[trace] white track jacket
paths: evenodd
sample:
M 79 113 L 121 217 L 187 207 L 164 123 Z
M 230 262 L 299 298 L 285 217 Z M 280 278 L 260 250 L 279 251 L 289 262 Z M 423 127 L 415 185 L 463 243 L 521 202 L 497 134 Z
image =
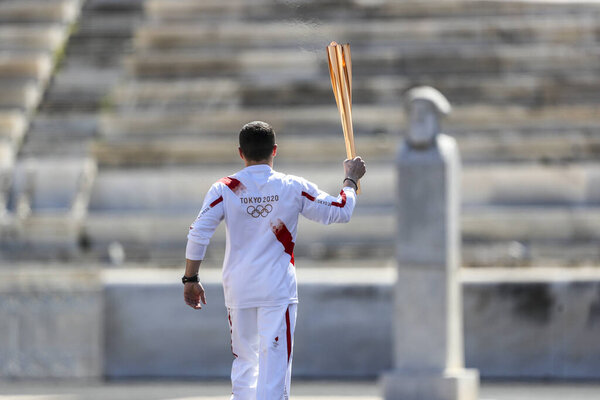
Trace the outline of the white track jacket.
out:
M 344 187 L 337 198 L 319 190 L 316 185 L 296 176 L 282 174 L 273 170 L 267 165 L 254 165 L 246 168 L 213 184 L 205 197 L 201 211 L 189 230 L 186 258 L 193 260 L 202 260 L 210 239 L 221 220 L 226 219 L 226 249 L 223 267 L 223 283 L 226 307 L 231 308 L 242 308 L 290 304 L 298 301 L 293 249 L 296 239 L 299 214 L 323 224 L 349 221 L 355 205 L 356 195 L 354 188 Z

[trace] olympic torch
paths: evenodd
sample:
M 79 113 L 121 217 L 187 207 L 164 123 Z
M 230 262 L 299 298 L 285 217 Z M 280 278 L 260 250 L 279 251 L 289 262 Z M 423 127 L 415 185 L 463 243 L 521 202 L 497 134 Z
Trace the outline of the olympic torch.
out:
M 329 69 L 332 87 L 338 110 L 339 110 L 345 143 L 347 158 L 352 159 L 356 156 L 353 133 L 352 116 L 352 72 L 350 46 L 349 44 L 342 45 L 332 42 L 327 47 Z M 358 182 L 357 193 L 360 193 L 360 183 Z

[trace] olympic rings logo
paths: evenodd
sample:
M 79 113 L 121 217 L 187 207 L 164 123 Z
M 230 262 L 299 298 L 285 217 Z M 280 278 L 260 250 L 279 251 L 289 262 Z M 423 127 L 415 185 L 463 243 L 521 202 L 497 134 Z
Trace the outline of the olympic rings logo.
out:
M 249 206 L 246 211 L 250 215 L 254 218 L 265 217 L 273 210 L 273 206 L 271 204 L 267 204 L 265 205 Z

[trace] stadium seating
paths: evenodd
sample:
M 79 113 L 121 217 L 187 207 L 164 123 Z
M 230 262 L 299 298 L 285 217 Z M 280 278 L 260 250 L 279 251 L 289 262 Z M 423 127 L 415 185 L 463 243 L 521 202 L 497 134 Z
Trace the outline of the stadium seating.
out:
M 379 1 L 176 0 L 92 0 L 83 8 L 79 31 L 72 35 L 65 61 L 29 130 L 22 154 L 33 157 L 66 156 L 95 159 L 99 166 L 82 232 L 94 257 L 105 253 L 110 242 L 121 242 L 129 259 L 179 263 L 188 223 L 194 218 L 209 183 L 240 168 L 235 135 L 243 123 L 257 119 L 269 121 L 277 130 L 280 149 L 276 168 L 312 179 L 329 192 L 339 191 L 340 165 L 344 152 L 340 122 L 331 91 L 324 48 L 332 40 L 352 43 L 354 123 L 358 152 L 368 160 L 369 168 L 351 235 L 342 227 L 323 229 L 306 222 L 301 228 L 298 255 L 337 257 L 352 251 L 362 256 L 391 257 L 393 253 L 394 158 L 406 124 L 402 94 L 414 85 L 431 85 L 445 93 L 454 108 L 442 128 L 457 139 L 463 160 L 463 260 L 469 266 L 599 264 L 598 208 L 600 196 L 597 190 L 600 116 L 599 44 L 600 4 L 592 2 L 433 0 Z M 0 31 L 0 47 L 41 42 L 34 34 L 15 42 Z M 10 100 L 31 101 L 26 87 Z M 223 245 L 223 231 L 218 232 L 214 242 Z
M 69 34 L 78 15 L 81 4 L 79 0 L 11 1 L 0 2 L 0 219 L 0 236 L 2 240 L 2 258 L 10 258 L 19 253 L 18 249 L 28 247 L 25 243 L 38 243 L 41 237 L 56 239 L 61 236 L 60 229 L 70 222 L 68 214 L 57 213 L 46 223 L 37 218 L 39 206 L 30 196 L 23 195 L 25 189 L 37 199 L 44 195 L 48 182 L 31 181 L 32 174 L 40 176 L 47 172 L 42 164 L 32 166 L 32 160 L 19 159 L 17 155 L 26 141 L 27 130 L 54 72 L 60 63 Z M 78 200 L 76 208 L 80 214 L 88 208 Z M 78 247 L 78 233 L 74 233 L 70 243 Z M 55 176 L 56 180 L 64 183 L 67 176 Z M 60 194 L 70 196 L 71 192 L 67 191 Z

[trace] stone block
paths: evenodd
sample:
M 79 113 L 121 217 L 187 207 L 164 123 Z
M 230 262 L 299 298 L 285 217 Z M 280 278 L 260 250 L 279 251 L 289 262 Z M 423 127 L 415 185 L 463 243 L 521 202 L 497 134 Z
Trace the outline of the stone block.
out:
M 19 1 L 3 2 L 0 6 L 0 21 L 5 22 L 59 22 L 66 23 L 72 21 L 78 15 L 80 6 L 79 0 L 33 0 L 29 1 Z
M 214 132 L 222 131 L 218 137 L 210 137 L 210 133 L 194 136 L 192 123 L 183 121 L 177 122 L 174 117 L 152 118 L 149 111 L 147 116 L 156 123 L 154 127 L 132 118 L 121 116 L 107 116 L 104 120 L 105 135 L 102 141 L 94 142 L 92 149 L 100 164 L 127 167 L 131 166 L 142 167 L 174 166 L 231 163 L 236 169 L 239 158 L 235 135 L 230 134 L 235 128 L 213 126 Z M 451 132 L 460 136 L 457 138 L 463 159 L 468 167 L 486 169 L 485 163 L 528 162 L 527 168 L 532 164 L 554 161 L 564 163 L 576 161 L 584 163 L 595 160 L 599 156 L 600 140 L 586 133 L 588 128 L 572 129 L 562 132 L 517 132 L 517 128 L 500 127 L 483 132 L 476 132 L 473 126 L 467 131 L 452 127 Z M 345 157 L 340 141 L 339 128 L 329 117 L 327 121 L 311 123 L 306 121 L 276 121 L 285 131 L 277 130 L 279 143 L 278 162 L 310 162 L 320 163 Z M 356 146 L 360 155 L 371 162 L 391 162 L 395 154 L 396 142 L 392 127 L 369 123 L 362 125 L 362 136 L 356 136 Z M 548 182 L 540 181 L 520 197 L 512 190 L 506 193 L 490 192 L 485 189 L 479 194 L 469 192 L 468 196 L 478 198 L 489 196 L 490 200 L 519 204 L 523 204 L 527 198 L 534 199 L 548 190 L 546 203 L 557 202 L 561 199 L 579 202 L 581 197 L 570 189 L 561 195 L 549 186 L 543 189 Z M 179 136 L 163 134 L 169 121 Z M 501 174 L 492 173 L 489 178 L 501 185 Z M 39 135 L 41 140 L 45 134 L 36 129 L 27 135 Z M 304 136 L 304 132 L 317 132 L 319 136 Z M 558 175 L 556 185 L 561 185 L 562 180 Z M 515 173 L 520 175 L 519 167 L 515 166 Z M 518 181 L 527 180 L 525 174 Z M 64 136 L 69 134 L 65 127 Z M 505 167 L 506 172 L 513 167 Z M 205 121 L 211 119 L 208 114 Z M 484 188 L 489 187 L 484 181 Z M 239 123 L 244 123 L 241 117 Z
M 335 113 L 335 104 L 331 103 L 330 108 L 322 107 L 308 107 L 264 108 L 259 111 L 248 109 L 235 110 L 236 117 L 232 119 L 232 111 L 218 110 L 207 110 L 201 113 L 195 112 L 181 112 L 149 110 L 110 114 L 104 114 L 100 122 L 100 133 L 108 140 L 117 140 L 121 138 L 136 137 L 142 140 L 150 140 L 154 137 L 163 137 L 168 134 L 169 140 L 183 136 L 190 136 L 208 138 L 225 135 L 235 143 L 237 133 L 244 123 L 258 118 L 269 122 L 281 136 L 301 135 L 303 137 L 334 136 L 338 138 L 341 134 L 339 115 Z M 355 106 L 356 117 L 353 122 L 356 131 L 361 130 L 367 134 L 373 134 L 377 132 L 392 132 L 405 119 L 396 107 Z
M 597 271 L 590 268 L 574 269 L 549 268 L 540 270 L 519 270 L 514 272 L 507 270 L 465 271 L 464 278 L 466 365 L 479 368 L 482 376 L 493 378 L 512 378 L 520 376 L 529 378 L 596 379 L 600 368 L 598 348 L 595 344 L 600 333 L 600 288 Z
M 467 213 L 469 208 L 485 206 L 531 206 L 536 205 L 553 206 L 583 205 L 590 206 L 600 203 L 600 192 L 595 191 L 600 175 L 600 169 L 592 165 L 573 164 L 566 166 L 518 165 L 491 164 L 483 166 L 479 165 L 463 168 L 462 187 L 463 207 Z M 184 213 L 197 211 L 208 188 L 217 180 L 224 176 L 230 175 L 243 167 L 235 159 L 231 164 L 209 165 L 201 169 L 184 166 L 156 168 L 138 168 L 134 170 L 101 170 L 96 179 L 89 208 L 95 212 L 126 210 L 135 211 L 179 212 Z M 339 138 L 320 142 L 330 144 L 314 150 L 319 156 L 315 160 L 330 160 L 325 164 L 310 165 L 283 162 L 290 159 L 289 151 L 303 150 L 302 154 L 308 157 L 311 145 L 302 150 L 302 140 L 292 141 L 282 138 L 279 142 L 277 170 L 287 173 L 306 177 L 328 193 L 338 194 L 340 186 L 341 159 L 345 156 L 341 145 L 337 161 L 329 148 L 341 143 Z M 388 183 L 394 179 L 393 172 L 386 164 L 370 161 L 368 175 L 364 183 L 368 189 L 360 197 L 359 206 L 392 208 L 395 196 Z M 367 160 L 374 160 L 361 152 Z M 131 186 L 130 181 L 135 181 L 137 185 Z
M 0 346 L 0 379 L 57 379 L 76 378 L 97 379 L 103 375 L 103 299 L 102 288 L 98 275 L 91 271 L 75 271 L 32 268 L 18 271 L 4 271 L 0 272 Z
M 0 140 L 5 141 L 16 147 L 20 145 L 26 130 L 27 121 L 23 112 L 17 111 L 7 111 L 3 112 L 0 112 Z
M 489 46 L 481 45 L 451 45 L 435 48 L 417 46 L 401 50 L 374 49 L 368 52 L 355 52 L 352 57 L 353 73 L 357 77 L 377 75 L 402 75 L 413 79 L 426 79 L 433 75 L 458 76 L 496 76 L 510 74 L 534 74 L 538 75 L 557 74 L 568 69 L 569 75 L 598 73 L 598 68 L 594 62 L 597 54 L 575 46 L 541 45 L 532 44 L 517 47 L 508 45 Z M 227 77 L 267 80 L 273 82 L 295 79 L 313 80 L 319 78 L 327 67 L 326 60 L 317 58 L 317 53 L 270 49 L 258 50 L 251 52 L 222 49 L 217 52 L 209 49 L 190 52 L 175 49 L 171 52 L 155 51 L 141 52 L 127 59 L 126 66 L 131 75 L 142 78 Z
M 563 149 L 561 154 L 586 153 L 595 149 L 585 149 L 585 145 L 596 143 L 588 134 L 599 125 L 596 116 L 600 111 L 597 105 L 565 105 L 554 107 L 546 107 L 539 111 L 524 106 L 491 106 L 469 105 L 455 108 L 452 116 L 444 124 L 444 130 L 455 137 L 461 148 L 465 147 L 468 156 L 473 158 L 479 150 L 486 155 L 496 151 L 514 151 L 518 155 L 523 153 L 519 145 L 531 150 L 536 142 L 543 148 L 548 142 L 550 146 L 573 146 L 577 148 Z M 265 107 L 258 110 L 244 108 L 235 111 L 236 118 L 232 118 L 232 110 L 206 110 L 202 112 L 150 109 L 104 114 L 101 120 L 100 132 L 107 138 L 132 137 L 149 138 L 168 134 L 169 138 L 189 135 L 208 137 L 228 134 L 232 138 L 244 123 L 258 118 L 269 122 L 280 135 L 301 135 L 306 138 L 339 135 L 339 116 L 335 112 L 335 104 L 330 104 L 331 108 L 322 106 L 282 107 Z M 368 137 L 375 135 L 396 135 L 399 126 L 406 122 L 397 105 L 358 105 L 353 108 L 356 115 L 353 120 L 355 129 Z M 582 137 L 571 134 L 580 131 Z M 502 157 L 510 159 L 510 153 Z
M 381 381 L 384 398 L 394 400 L 455 400 L 459 399 L 470 400 L 478 400 L 479 386 L 479 375 L 477 370 L 470 369 L 466 370 L 463 369 L 458 372 L 446 372 L 442 375 L 388 373 L 384 375 Z
M 578 240 L 596 240 L 600 235 L 600 210 L 596 207 L 573 207 L 515 206 L 513 207 L 487 207 L 483 208 L 475 207 L 465 211 L 462 218 L 463 230 L 463 239 L 470 240 L 474 239 L 481 240 Z
M 161 377 L 223 377 L 228 375 L 233 357 L 229 351 L 230 343 L 227 312 L 223 305 L 222 289 L 217 285 L 205 285 L 209 305 L 199 312 L 191 309 L 183 302 L 182 285 L 173 278 L 152 284 L 120 283 L 109 283 L 106 288 L 105 323 L 106 346 L 105 351 L 105 376 L 109 378 Z
M 166 24 L 150 24 L 143 26 L 136 31 L 135 46 L 141 50 L 158 50 L 171 51 L 175 49 L 217 49 L 224 46 L 231 49 L 258 48 L 278 48 L 288 46 L 299 46 L 310 49 L 319 49 L 333 36 L 340 43 L 352 43 L 353 49 L 365 49 L 374 45 L 401 48 L 420 45 L 433 47 L 454 44 L 463 44 L 467 39 L 479 44 L 544 44 L 593 45 L 594 32 L 598 25 L 596 20 L 587 15 L 582 14 L 566 19 L 562 16 L 533 17 L 525 16 L 498 17 L 482 21 L 471 18 L 461 18 L 430 20 L 408 20 L 399 25 L 396 20 L 365 20 L 358 24 L 342 24 L 333 20 L 327 24 L 310 26 L 298 23 L 265 21 L 257 22 L 235 22 L 219 25 L 217 29 L 192 23 Z
M 131 75 L 142 78 L 167 78 L 198 77 L 230 77 L 264 79 L 271 81 L 281 81 L 292 78 L 308 78 L 316 76 L 319 70 L 316 54 L 284 51 L 276 52 L 267 50 L 263 51 L 243 52 L 228 54 L 217 54 L 209 52 L 199 53 L 180 53 L 175 57 L 171 54 L 159 52 L 140 53 L 126 59 L 124 64 Z
M 41 91 L 39 86 L 32 82 L 22 82 L 24 83 L 3 85 L 0 91 L 0 107 L 12 108 L 16 108 L 27 111 L 30 111 L 37 106 L 41 98 Z
M 16 152 L 14 146 L 11 144 L 6 142 L 0 141 L 0 172 L 5 173 L 12 170 L 14 166 L 16 157 Z
M 5 26 L 0 28 L 0 49 L 11 51 L 43 51 L 52 52 L 66 40 L 66 29 L 60 26 L 14 26 Z
M 28 159 L 19 161 L 15 171 L 12 197 L 14 205 L 23 196 L 27 197 L 28 203 L 33 213 L 48 211 L 60 211 L 69 213 L 82 189 L 85 182 L 93 181 L 96 170 L 96 164 L 91 159 Z
M 201 273 L 209 304 L 197 312 L 184 304 L 178 272 L 152 272 L 140 281 L 137 271 L 109 271 L 106 276 L 106 375 L 110 378 L 155 377 L 228 377 L 232 360 L 226 310 L 223 306 L 223 295 L 218 271 L 206 270 Z M 299 292 L 303 299 L 300 305 L 295 340 L 294 371 L 297 376 L 314 377 L 356 377 L 373 376 L 375 371 L 389 367 L 390 320 L 380 319 L 391 306 L 390 292 L 367 284 L 382 274 L 371 274 L 360 279 L 354 279 L 343 272 L 318 284 L 320 273 L 313 273 L 309 284 L 300 285 Z M 198 338 L 195 344 L 189 342 L 189 337 Z
M 95 181 L 90 203 L 90 212 L 127 212 L 137 213 L 146 212 L 187 214 L 193 215 L 199 211 L 204 197 L 210 186 L 224 176 L 228 176 L 242 168 L 242 165 L 213 165 L 200 170 L 195 167 L 140 168 L 132 170 L 112 170 L 100 171 Z M 341 157 L 336 162 L 323 165 L 283 165 L 276 170 L 305 177 L 316 183 L 320 189 L 337 196 L 342 186 L 343 171 Z M 369 190 L 360 196 L 359 207 L 370 206 L 392 207 L 393 195 L 387 186 L 392 178 L 392 172 L 384 164 L 374 164 L 369 166 L 370 179 L 368 183 Z M 130 182 L 136 182 L 135 186 Z
M 75 113 L 68 116 L 47 114 L 39 114 L 35 116 L 31 122 L 31 128 L 28 134 L 28 138 L 38 141 L 53 142 L 72 142 L 90 138 L 94 136 L 98 128 L 98 116 L 84 113 Z
M 152 19 L 165 21 L 198 19 L 205 18 L 213 20 L 263 20 L 267 18 L 330 18 L 342 15 L 347 18 L 365 17 L 370 18 L 399 18 L 472 17 L 537 15 L 564 15 L 569 13 L 584 12 L 591 14 L 599 13 L 595 2 L 573 2 L 501 1 L 488 1 L 475 3 L 471 0 L 462 0 L 435 2 L 413 0 L 409 1 L 362 1 L 349 4 L 343 3 L 347 8 L 340 10 L 340 3 L 335 1 L 325 3 L 317 1 L 304 1 L 300 8 L 272 0 L 255 1 L 250 4 L 241 0 L 223 2 L 216 0 L 204 1 L 200 3 L 193 0 L 185 0 L 174 2 L 167 0 L 151 0 L 146 3 L 146 12 Z
M 118 109 L 128 110 L 150 108 L 185 110 L 189 109 L 244 106 L 303 106 L 320 104 L 327 105 L 331 104 L 331 87 L 328 81 L 320 79 L 305 81 L 292 80 L 273 84 L 262 82 L 246 82 L 242 85 L 238 80 L 227 78 L 215 79 L 186 79 L 182 81 L 151 81 L 135 80 L 115 87 L 110 97 Z M 505 77 L 483 76 L 455 77 L 436 76 L 426 78 L 427 83 L 445 93 L 458 107 L 469 104 L 516 105 L 531 107 L 594 103 L 599 100 L 600 84 L 593 74 L 564 76 L 560 81 L 551 77 L 532 74 L 512 74 Z M 378 104 L 384 106 L 401 103 L 403 93 L 412 85 L 412 80 L 395 76 L 365 76 L 353 83 L 353 105 Z M 94 81 L 79 79 L 73 73 L 65 77 L 75 85 L 89 85 Z M 62 72 L 55 78 L 60 81 Z
M 600 224 L 596 208 L 584 208 L 554 207 L 535 207 L 477 207 L 465 210 L 461 219 L 463 239 L 465 243 L 463 254 L 464 265 L 535 265 L 540 266 L 565 262 L 569 264 L 596 263 L 599 256 L 598 249 L 594 244 L 600 236 L 599 229 Z M 143 211 L 125 213 L 117 211 L 93 211 L 85 218 L 85 230 L 91 241 L 101 248 L 116 239 L 132 251 L 143 249 L 146 254 L 155 254 L 172 249 L 183 249 L 188 226 L 198 211 L 190 209 L 188 213 L 174 214 Z M 375 206 L 377 211 L 373 211 L 373 205 L 359 203 L 350 225 L 334 225 L 326 227 L 301 218 L 295 251 L 297 255 L 320 254 L 336 254 L 343 249 L 361 254 L 393 254 L 395 223 L 389 217 L 389 208 Z M 222 225 L 212 238 L 212 248 L 223 248 L 225 241 L 225 232 Z M 117 231 L 113 229 L 115 223 L 121 228 Z
M 7 79 L 34 79 L 44 83 L 48 79 L 52 69 L 52 62 L 51 55 L 45 54 L 36 54 L 28 55 L 26 54 L 20 55 L 12 53 L 14 54 L 0 56 L 0 78 Z
M 465 323 L 465 361 L 467 368 L 478 368 L 483 378 L 520 379 L 598 379 L 600 352 L 595 344 L 599 333 L 598 314 L 600 274 L 593 268 L 551 268 L 533 269 L 512 268 L 461 271 L 464 294 L 463 308 Z M 134 269 L 105 271 L 106 321 L 105 374 L 112 378 L 147 377 L 228 377 L 231 360 L 229 336 L 218 269 L 204 268 L 200 274 L 208 294 L 208 307 L 195 312 L 183 303 L 180 280 L 181 270 Z M 394 269 L 367 268 L 360 260 L 348 261 L 345 268 L 311 268 L 309 260 L 298 259 L 298 273 L 300 298 L 294 370 L 297 377 L 348 376 L 370 378 L 392 369 L 392 325 L 389 316 L 392 310 Z M 198 338 L 196 346 L 184 346 L 190 336 Z M 436 380 L 439 385 L 454 384 L 460 380 Z M 407 374 L 393 379 L 413 380 Z
M 600 169 L 593 164 L 576 164 L 556 166 L 550 165 L 514 165 L 490 164 L 464 168 L 462 187 L 463 201 L 464 206 L 489 205 L 537 205 L 541 206 L 574 205 L 594 205 L 600 203 L 600 192 L 595 189 L 600 178 Z

